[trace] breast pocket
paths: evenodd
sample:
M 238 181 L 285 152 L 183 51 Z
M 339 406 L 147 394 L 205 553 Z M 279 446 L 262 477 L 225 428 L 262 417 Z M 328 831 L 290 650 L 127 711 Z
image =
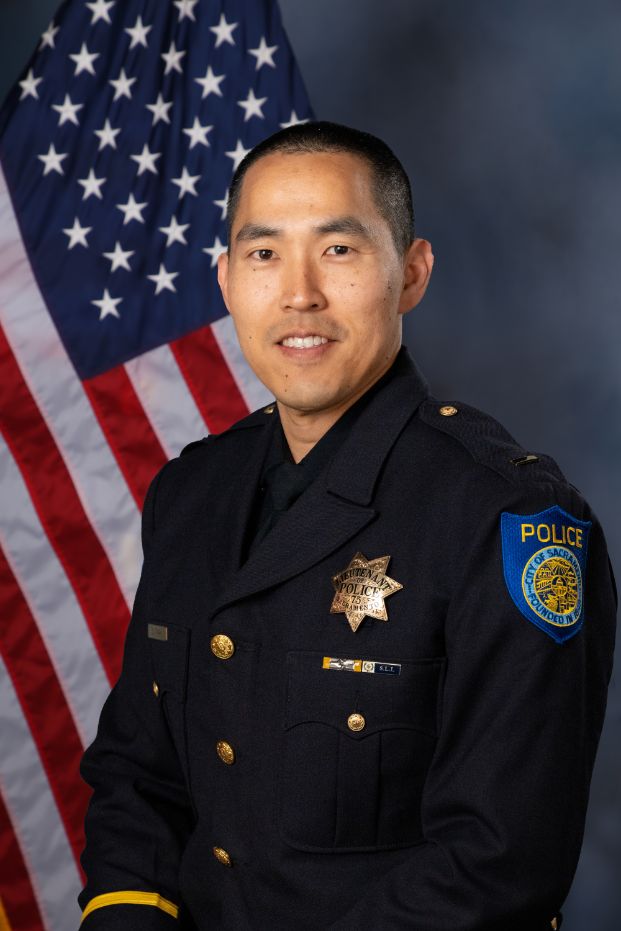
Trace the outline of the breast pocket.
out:
M 154 689 L 161 704 L 172 739 L 185 772 L 188 774 L 185 716 L 185 704 L 187 688 L 190 639 L 190 630 L 176 625 L 149 624 L 148 633 L 148 642 L 152 666 Z
M 280 810 L 282 837 L 295 848 L 320 852 L 377 850 L 414 845 L 422 840 L 420 805 L 422 790 L 436 742 L 439 697 L 444 668 L 443 658 L 401 663 L 398 675 L 323 669 L 322 655 L 312 652 L 292 652 L 288 654 L 288 668 Z

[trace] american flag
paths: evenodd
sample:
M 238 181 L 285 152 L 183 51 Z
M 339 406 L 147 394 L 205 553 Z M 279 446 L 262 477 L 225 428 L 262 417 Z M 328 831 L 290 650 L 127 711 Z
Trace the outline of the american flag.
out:
M 217 287 L 215 265 L 226 239 L 226 197 L 232 171 L 251 147 L 278 128 L 309 118 L 309 104 L 274 1 L 268 0 L 68 0 L 43 34 L 34 55 L 0 112 L 0 476 L 3 497 L 0 512 L 0 929 L 74 931 L 79 919 L 75 897 L 82 884 L 79 862 L 87 790 L 77 774 L 82 750 L 94 737 L 100 708 L 120 669 L 123 641 L 140 569 L 139 512 L 149 481 L 157 469 L 189 441 L 222 428 L 267 401 L 264 389 L 246 368 Z

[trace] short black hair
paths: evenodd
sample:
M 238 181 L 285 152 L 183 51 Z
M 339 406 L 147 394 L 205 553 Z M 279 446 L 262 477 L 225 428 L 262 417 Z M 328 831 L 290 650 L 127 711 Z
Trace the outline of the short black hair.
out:
M 378 209 L 389 225 L 394 243 L 400 255 L 404 255 L 415 236 L 412 196 L 409 180 L 403 166 L 386 143 L 369 133 L 339 124 L 326 121 L 309 121 L 284 128 L 257 144 L 244 158 L 236 169 L 229 189 L 227 211 L 227 225 L 229 248 L 231 239 L 231 231 L 238 206 L 243 179 L 248 169 L 256 162 L 267 155 L 278 152 L 290 154 L 324 152 L 348 152 L 365 160 L 371 168 L 373 181 L 373 191 Z

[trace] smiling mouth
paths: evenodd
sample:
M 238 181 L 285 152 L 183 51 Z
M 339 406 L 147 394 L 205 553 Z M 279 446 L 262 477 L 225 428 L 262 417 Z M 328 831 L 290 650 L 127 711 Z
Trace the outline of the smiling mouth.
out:
M 304 349 L 310 349 L 328 343 L 329 341 L 326 337 L 315 335 L 310 335 L 302 337 L 295 336 L 283 338 L 279 344 L 287 348 Z

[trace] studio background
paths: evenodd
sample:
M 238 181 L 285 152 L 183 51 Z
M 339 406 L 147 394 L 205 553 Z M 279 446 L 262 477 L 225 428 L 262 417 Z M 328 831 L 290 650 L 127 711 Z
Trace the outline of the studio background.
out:
M 405 320 L 405 340 L 441 400 L 463 400 L 495 415 L 527 449 L 549 452 L 588 499 L 605 527 L 617 576 L 621 578 L 621 530 L 618 479 L 621 450 L 620 300 L 621 126 L 621 17 L 617 0 L 596 0 L 587 7 L 577 0 L 562 3 L 413 0 L 280 0 L 281 13 L 317 116 L 361 127 L 384 138 L 401 158 L 412 180 L 418 233 L 433 242 L 436 264 L 430 290 L 422 305 Z M 621 697 L 613 676 L 607 719 L 594 775 L 585 842 L 576 878 L 565 910 L 565 931 L 617 931 L 621 917 L 621 805 L 619 784 Z M 17 78 L 58 5 L 57 0 L 0 0 L 0 98 Z M 542 714 L 541 708 L 524 708 L 524 714 Z

